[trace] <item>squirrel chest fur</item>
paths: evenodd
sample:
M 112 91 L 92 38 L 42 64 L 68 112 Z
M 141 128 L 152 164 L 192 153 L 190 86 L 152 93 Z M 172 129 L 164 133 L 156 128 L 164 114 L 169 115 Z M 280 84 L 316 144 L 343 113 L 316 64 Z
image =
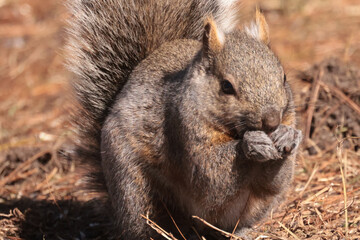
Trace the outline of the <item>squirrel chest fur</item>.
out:
M 75 24 L 75 33 L 72 45 L 80 47 L 77 51 L 77 60 L 84 61 L 84 65 L 75 67 L 74 71 L 79 75 L 79 80 L 74 81 L 74 87 L 83 107 L 81 113 L 93 126 L 79 128 L 80 139 L 88 145 L 79 144 L 78 153 L 84 159 L 91 159 L 96 179 L 107 192 L 111 203 L 115 229 L 119 239 L 148 239 L 157 235 L 140 216 L 146 215 L 161 226 L 170 226 L 169 212 L 188 237 L 192 236 L 191 227 L 195 223 L 201 233 L 211 239 L 212 232 L 199 223 L 192 220 L 192 216 L 197 216 L 231 233 L 238 221 L 238 234 L 246 238 L 243 231 L 262 218 L 281 200 L 292 179 L 296 150 L 301 140 L 301 132 L 296 130 L 292 94 L 281 65 L 268 46 L 268 31 L 264 17 L 257 11 L 256 22 L 242 30 L 237 29 L 225 30 L 226 14 L 230 14 L 237 1 L 190 1 L 174 1 L 172 6 L 167 1 L 151 2 L 144 9 L 136 1 L 124 2 L 113 0 L 103 0 L 105 5 L 114 5 L 120 8 L 111 10 L 89 0 L 90 8 L 79 0 L 75 5 L 80 14 L 90 10 L 94 14 L 115 14 L 126 13 L 120 25 L 112 27 L 121 31 L 120 26 L 133 35 L 128 39 L 119 38 L 120 43 L 133 46 L 126 49 L 117 48 L 110 44 L 116 40 L 116 33 L 111 39 L 101 30 L 97 34 L 104 34 L 105 40 L 86 38 L 78 33 L 86 30 Z M 134 19 L 128 16 L 132 11 L 138 11 L 138 15 L 146 17 L 146 11 L 168 9 L 158 13 L 171 19 L 160 23 L 154 21 L 146 24 L 161 24 L 169 28 L 167 21 L 178 21 L 176 16 L 166 15 L 166 11 L 175 12 L 192 7 L 194 16 L 185 16 L 185 21 L 191 22 L 182 30 L 165 30 L 177 32 L 164 41 L 155 31 L 151 37 L 136 27 L 130 29 L 132 21 L 145 21 L 140 18 Z M 137 44 L 139 48 L 148 45 L 145 52 L 141 54 L 135 51 Z M 88 71 L 90 67 L 96 70 L 94 76 Z M 103 61 L 111 59 L 113 63 L 106 65 Z M 95 42 L 103 46 L 92 47 Z M 109 25 L 104 19 L 101 24 Z

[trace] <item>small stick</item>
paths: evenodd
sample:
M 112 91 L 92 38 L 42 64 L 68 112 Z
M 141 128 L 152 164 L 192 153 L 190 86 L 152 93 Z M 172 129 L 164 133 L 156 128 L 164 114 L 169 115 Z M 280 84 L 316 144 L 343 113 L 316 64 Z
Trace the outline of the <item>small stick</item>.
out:
M 195 233 L 199 239 L 200 240 L 202 240 L 202 238 L 201 238 L 199 233 L 197 232 L 196 228 L 192 226 L 192 229 Z
M 240 218 L 239 218 L 233 230 L 232 234 L 234 234 L 240 222 Z M 231 240 L 233 238 L 229 239 Z
M 22 240 L 22 238 L 14 237 L 8 236 L 5 238 L 12 240 Z
M 169 211 L 164 202 L 162 202 L 164 206 L 164 208 L 165 208 L 173 223 L 180 234 L 184 240 L 186 240 L 186 239 L 176 223 Z
M 47 175 L 44 181 L 40 183 L 36 186 L 35 191 L 37 191 L 41 189 L 44 185 L 49 185 L 49 181 L 53 178 L 56 173 L 57 173 L 58 169 L 56 166 L 50 173 L 50 174 Z
M 318 164 L 315 164 L 315 166 L 308 180 L 303 189 L 300 193 L 300 196 L 302 196 L 304 192 L 307 188 L 314 176 L 318 169 Z
M 148 221 L 145 222 L 158 233 L 165 238 L 169 240 L 177 240 L 176 238 L 172 236 L 173 235 L 167 232 L 159 226 L 154 222 L 147 217 L 141 214 L 140 216 Z
M 326 89 L 328 89 L 338 98 L 344 102 L 347 103 L 350 108 L 352 108 L 360 117 L 360 107 L 353 101 L 340 90 L 334 86 L 327 85 L 327 84 L 323 82 L 319 82 L 320 86 Z
M 306 201 L 301 202 L 301 204 L 306 204 L 308 203 L 313 199 L 319 196 L 330 189 L 332 185 L 328 186 L 324 188 L 315 194 L 305 200 Z
M 268 238 L 270 237 L 274 239 L 287 240 L 289 239 L 285 238 L 284 238 L 275 234 L 271 233 L 264 233 L 258 232 L 259 234 L 263 234 L 259 236 L 254 240 L 259 239 Z
M 346 177 L 344 171 L 345 170 L 346 172 L 347 162 L 347 158 L 346 153 L 345 151 L 344 162 L 344 170 L 343 170 L 342 151 L 342 142 L 341 142 L 337 149 L 338 160 L 339 160 L 340 165 L 340 169 L 343 186 L 344 203 L 345 209 L 345 234 L 346 237 L 347 239 L 349 230 L 348 225 L 348 213 L 347 198 L 346 181 Z
M 197 216 L 191 216 L 194 218 L 200 221 L 209 227 L 219 232 L 225 236 L 230 238 L 234 238 L 236 240 L 241 240 L 243 239 L 235 235 L 222 230 L 214 226 L 203 219 Z
M 35 169 L 30 169 L 26 171 L 19 173 L 15 176 L 13 177 L 15 178 L 11 179 L 12 182 L 15 181 L 22 179 L 25 179 L 32 175 L 37 173 L 38 171 L 39 173 L 39 169 L 37 168 L 33 168 Z
M 279 225 L 283 228 L 291 235 L 296 239 L 299 240 L 301 239 L 299 238 L 292 232 L 287 228 L 286 227 L 286 226 L 281 223 L 282 222 L 277 221 Z
M 325 224 L 325 223 L 321 214 L 319 210 L 317 209 L 319 208 L 315 208 L 315 211 L 319 217 L 323 224 Z
M 311 124 L 315 108 L 315 105 L 318 98 L 318 95 L 320 87 L 320 82 L 322 78 L 324 73 L 322 69 L 321 69 L 318 75 L 315 79 L 313 83 L 311 94 L 310 96 L 309 107 L 307 111 L 307 115 L 305 133 L 305 138 L 304 136 L 305 142 L 309 139 L 310 135 Z
M 354 224 L 358 224 L 356 223 L 360 222 L 360 216 L 359 216 L 352 221 Z
M 29 166 L 29 165 L 40 157 L 50 152 L 47 150 L 44 151 L 42 151 L 36 154 L 21 164 L 8 175 L 1 180 L 0 181 L 0 188 L 4 186 L 7 183 L 13 181 L 14 178 L 16 178 L 16 175 L 26 167 Z
M 13 214 L 10 210 L 9 214 L 1 213 L 0 212 L 0 217 L 2 217 L 9 218 L 13 216 Z

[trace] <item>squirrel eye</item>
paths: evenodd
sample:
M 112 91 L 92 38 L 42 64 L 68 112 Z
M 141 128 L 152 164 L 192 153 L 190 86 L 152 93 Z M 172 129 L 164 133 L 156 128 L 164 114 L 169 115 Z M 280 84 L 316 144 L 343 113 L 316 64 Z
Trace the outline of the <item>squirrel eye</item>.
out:
M 235 91 L 232 84 L 227 80 L 223 80 L 221 83 L 221 87 L 223 92 L 226 94 L 235 94 Z

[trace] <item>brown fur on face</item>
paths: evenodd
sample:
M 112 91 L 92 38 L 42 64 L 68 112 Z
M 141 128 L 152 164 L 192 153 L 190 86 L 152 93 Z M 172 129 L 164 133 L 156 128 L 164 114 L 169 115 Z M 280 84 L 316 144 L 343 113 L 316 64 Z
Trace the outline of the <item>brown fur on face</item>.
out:
M 293 111 L 292 113 L 286 114 L 284 115 L 282 120 L 282 124 L 289 126 L 295 126 L 296 121 L 295 114 Z

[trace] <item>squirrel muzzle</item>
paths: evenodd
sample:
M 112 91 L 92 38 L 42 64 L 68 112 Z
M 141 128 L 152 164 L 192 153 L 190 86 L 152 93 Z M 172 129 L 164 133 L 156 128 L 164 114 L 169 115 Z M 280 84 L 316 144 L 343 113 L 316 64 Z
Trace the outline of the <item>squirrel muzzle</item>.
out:
M 262 130 L 267 133 L 273 132 L 273 131 L 277 129 L 277 128 L 280 124 L 281 120 L 281 112 L 273 108 L 271 108 L 262 114 Z
M 259 115 L 255 121 L 254 120 L 254 119 L 246 121 L 246 125 L 249 130 L 256 130 L 263 131 L 268 134 L 276 130 L 280 124 L 282 119 L 282 115 L 280 111 L 272 107 L 265 110 L 260 116 Z

